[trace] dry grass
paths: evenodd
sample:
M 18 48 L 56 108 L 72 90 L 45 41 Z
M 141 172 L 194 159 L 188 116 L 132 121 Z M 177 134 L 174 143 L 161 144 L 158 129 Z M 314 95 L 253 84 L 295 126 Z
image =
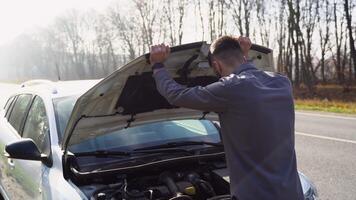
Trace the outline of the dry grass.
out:
M 343 113 L 352 114 L 356 114 L 356 102 L 350 102 L 334 101 L 330 101 L 314 99 L 296 99 L 295 102 L 295 108 L 297 109 L 304 110 L 321 111 L 326 112 Z
M 355 102 L 356 100 L 356 86 L 349 87 L 347 91 L 345 88 L 339 85 L 333 85 L 329 84 L 331 85 L 316 85 L 314 93 L 310 93 L 307 89 L 306 87 L 302 86 L 299 88 L 294 88 L 294 95 L 296 99 L 315 99 L 332 101 L 343 102 Z
M 339 85 L 333 84 L 329 84 L 327 85 L 317 85 L 314 93 L 310 93 L 305 87 L 295 88 L 294 87 L 295 107 L 297 109 L 308 110 L 329 112 L 340 113 L 356 114 L 356 86 L 354 85 L 345 90 L 345 88 Z

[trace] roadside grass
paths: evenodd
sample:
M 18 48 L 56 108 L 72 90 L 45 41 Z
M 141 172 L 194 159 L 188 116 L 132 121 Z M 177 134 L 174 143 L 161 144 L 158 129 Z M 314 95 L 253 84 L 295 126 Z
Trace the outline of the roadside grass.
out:
M 293 89 L 295 101 L 295 109 L 300 110 L 318 111 L 325 112 L 341 113 L 350 114 L 356 114 L 356 85 L 351 85 L 346 89 L 341 85 L 334 84 L 330 84 L 322 85 L 320 84 L 315 86 L 315 91 L 311 93 L 303 84 L 298 88 Z
M 343 113 L 350 114 L 356 114 L 356 102 L 349 102 L 335 101 L 331 101 L 315 99 L 296 99 L 295 102 L 295 109 L 300 110 L 320 111 L 325 112 Z

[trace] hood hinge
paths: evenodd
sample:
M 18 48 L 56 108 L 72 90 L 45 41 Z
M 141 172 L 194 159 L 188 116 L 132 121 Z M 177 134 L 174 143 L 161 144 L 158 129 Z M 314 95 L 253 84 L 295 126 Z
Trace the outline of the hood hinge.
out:
M 202 117 L 198 120 L 204 120 L 206 116 L 206 115 L 210 113 L 209 111 L 204 111 Z
M 131 122 L 135 121 L 135 117 L 134 119 L 135 114 L 131 114 L 131 118 L 127 120 L 127 126 L 126 124 L 125 129 L 130 127 L 131 123 Z

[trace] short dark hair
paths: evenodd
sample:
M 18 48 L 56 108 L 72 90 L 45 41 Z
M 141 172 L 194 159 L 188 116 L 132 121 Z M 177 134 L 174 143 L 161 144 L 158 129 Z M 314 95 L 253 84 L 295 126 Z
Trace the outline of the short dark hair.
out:
M 243 56 L 239 42 L 237 37 L 231 36 L 222 36 L 214 41 L 211 45 L 208 57 L 208 60 L 211 67 L 212 65 L 212 58 L 215 57 L 222 60 L 228 64 L 229 65 L 233 65 L 234 61 L 243 59 Z

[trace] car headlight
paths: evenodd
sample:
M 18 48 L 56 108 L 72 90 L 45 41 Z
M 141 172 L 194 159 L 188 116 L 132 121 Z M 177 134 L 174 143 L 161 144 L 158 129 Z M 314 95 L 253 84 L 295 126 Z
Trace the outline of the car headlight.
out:
M 305 200 L 317 200 L 318 198 L 317 192 L 316 188 L 311 187 L 311 188 L 308 189 L 308 190 L 304 195 Z
M 305 200 L 316 200 L 318 199 L 318 195 L 317 190 L 314 184 L 303 174 L 299 172 L 300 181 L 302 186 L 304 196 Z

